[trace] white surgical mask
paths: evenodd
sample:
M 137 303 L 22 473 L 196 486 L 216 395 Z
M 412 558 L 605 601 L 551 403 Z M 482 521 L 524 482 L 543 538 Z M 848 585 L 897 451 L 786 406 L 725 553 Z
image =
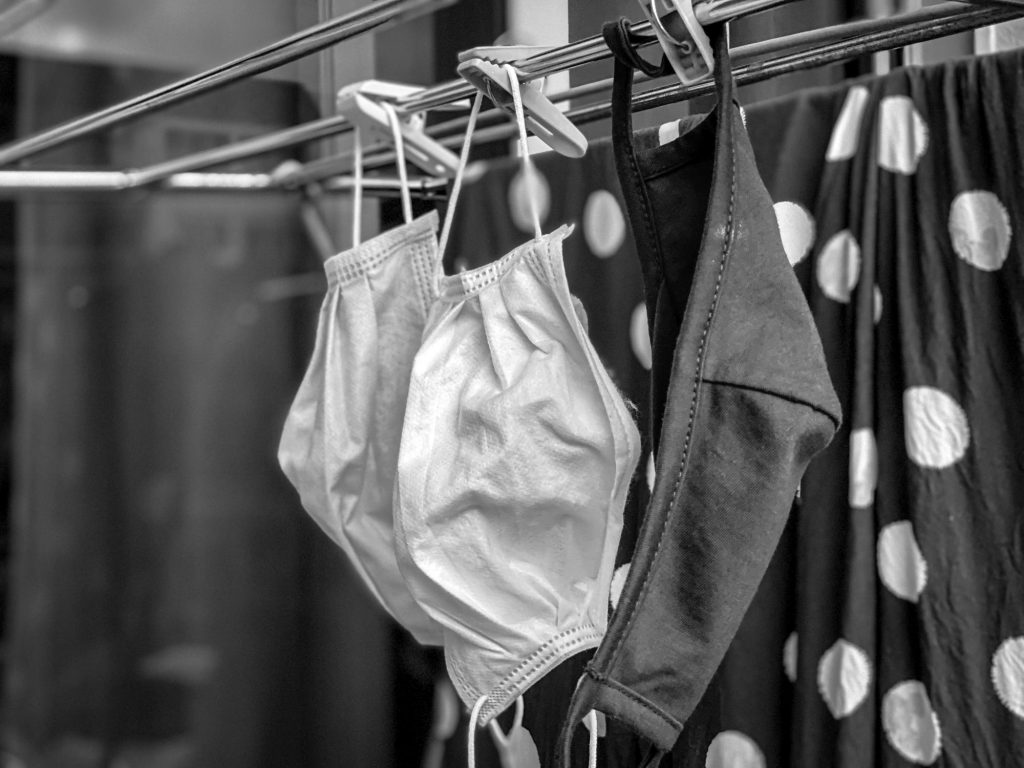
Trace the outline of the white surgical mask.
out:
M 410 372 L 430 306 L 435 301 L 441 269 L 435 234 L 437 221 L 435 212 L 413 220 L 405 170 L 402 140 L 394 110 L 389 108 L 402 184 L 405 224 L 359 245 L 361 150 L 356 135 L 356 186 L 352 249 L 332 257 L 325 264 L 329 286 L 322 304 L 313 356 L 285 423 L 278 454 L 281 467 L 300 495 L 304 508 L 344 552 L 383 607 L 421 643 L 439 645 L 442 641 L 441 629 L 415 602 L 398 570 L 393 543 L 393 489 Z
M 639 435 L 628 410 L 588 338 L 569 291 L 562 256 L 562 242 L 571 226 L 541 236 L 539 218 L 534 208 L 535 238 L 492 264 L 443 279 L 413 366 L 396 483 L 396 549 L 408 585 L 423 609 L 443 627 L 447 669 L 461 700 L 473 710 L 471 733 L 517 701 L 528 688 L 569 656 L 598 645 L 606 630 L 610 583 L 627 491 L 639 454 Z M 515 92 L 524 172 L 531 173 L 520 100 Z M 442 248 L 447 239 L 461 174 L 459 174 L 441 238 Z M 476 98 L 462 157 L 464 167 L 480 97 Z

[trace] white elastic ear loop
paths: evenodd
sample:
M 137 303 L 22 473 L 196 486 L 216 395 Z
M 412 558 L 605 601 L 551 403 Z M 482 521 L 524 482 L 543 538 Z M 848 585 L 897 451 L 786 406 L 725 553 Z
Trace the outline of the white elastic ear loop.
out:
M 590 710 L 585 719 L 588 721 L 589 739 L 588 762 L 588 768 L 597 768 L 598 738 L 598 722 L 596 710 Z
M 467 748 L 468 768 L 475 768 L 475 740 L 478 720 L 482 708 L 487 699 L 487 695 L 482 695 L 476 702 L 471 712 L 467 734 Z
M 483 97 L 482 93 L 478 91 L 471 110 L 458 166 L 449 198 L 446 214 L 438 244 L 438 262 L 442 259 L 444 255 L 464 174 L 467 165 L 472 138 Z
M 528 136 L 525 124 L 525 117 L 520 88 L 518 72 L 512 64 L 506 62 L 503 67 L 508 77 L 514 105 L 516 121 L 519 131 L 520 148 L 524 179 L 527 185 L 537 172 L 533 167 L 528 146 Z M 529 206 L 536 239 L 540 239 L 542 235 L 537 202 L 528 187 L 526 196 Z
M 396 154 L 396 160 L 401 186 L 401 197 L 405 223 L 410 223 L 413 218 L 411 197 L 405 160 L 404 145 L 404 137 L 401 131 L 400 119 L 393 105 L 388 102 L 380 102 L 388 116 L 389 123 L 392 131 Z
M 353 204 L 352 247 L 358 246 L 361 240 L 362 195 L 363 181 L 363 161 L 360 129 L 357 125 L 354 129 L 353 162 L 353 189 L 354 195 Z

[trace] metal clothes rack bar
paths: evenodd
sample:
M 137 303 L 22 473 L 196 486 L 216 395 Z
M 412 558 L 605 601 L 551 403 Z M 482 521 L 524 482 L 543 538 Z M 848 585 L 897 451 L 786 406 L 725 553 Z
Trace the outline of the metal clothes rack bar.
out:
M 865 54 L 924 41 L 1024 16 L 1024 9 L 1012 2 L 948 2 L 892 17 L 850 22 L 739 47 L 733 53 L 736 80 L 740 85 L 757 82 L 794 71 L 835 63 Z M 254 191 L 284 187 L 297 188 L 347 171 L 351 160 L 346 154 L 307 164 L 302 170 L 283 178 L 257 174 L 197 174 L 184 171 L 201 157 L 205 166 L 282 148 L 281 140 L 305 137 L 314 132 L 344 130 L 344 120 L 336 116 L 227 147 L 134 171 L 118 172 L 73 171 L 70 177 L 44 176 L 55 172 L 0 171 L 0 192 L 27 189 L 120 190 L 158 182 L 171 189 L 246 189 Z M 519 62 L 526 76 L 538 77 L 611 56 L 600 37 L 592 37 Z M 710 81 L 686 87 L 676 82 L 634 95 L 634 109 L 640 111 L 692 98 L 712 91 Z M 474 90 L 459 80 L 438 85 L 400 103 L 403 112 L 421 111 L 426 105 L 441 106 L 464 98 Z M 448 147 L 460 144 L 467 119 L 460 118 L 433 126 L 429 132 Z M 569 117 L 580 125 L 610 116 L 610 103 L 599 103 L 570 110 Z M 512 136 L 514 128 L 503 118 L 500 124 L 478 129 L 476 136 L 478 143 Z M 576 87 L 553 97 L 556 101 L 600 92 L 610 88 L 611 79 Z M 368 170 L 394 162 L 393 153 L 377 153 L 365 159 Z M 651 25 L 643 22 L 632 27 L 637 34 L 647 34 Z M 233 176 L 251 178 L 234 186 L 226 178 Z M 417 194 L 439 195 L 439 188 L 417 190 Z M 327 185 L 329 189 L 345 189 L 345 181 Z M 503 115 L 495 109 L 491 115 Z
M 291 57 L 253 71 L 247 70 L 228 80 L 217 78 L 204 84 L 194 82 L 218 71 L 245 62 L 245 57 L 191 78 L 0 148 L 0 166 L 15 162 L 72 139 L 121 122 L 136 116 L 135 110 L 151 111 L 279 65 L 343 39 L 333 37 L 326 42 L 295 52 Z M 159 163 L 132 171 L 132 186 L 142 186 L 158 182 L 177 173 L 201 170 L 339 134 L 349 127 L 341 116 L 332 116 L 234 144 L 205 151 Z M 518 62 L 525 79 L 534 79 L 609 57 L 609 52 L 599 34 Z M 398 110 L 406 114 L 447 105 L 474 95 L 474 88 L 461 79 L 455 79 L 424 91 L 413 98 L 398 102 Z M 364 14 L 379 7 L 401 5 L 397 0 L 384 0 L 355 13 L 327 23 L 333 25 L 358 14 Z M 421 12 L 436 6 L 451 4 L 455 0 L 419 0 L 413 4 Z M 654 41 L 650 23 L 643 22 L 633 26 L 637 33 L 649 33 Z M 262 54 L 312 31 L 308 30 L 252 55 Z M 179 94 L 170 101 L 164 101 L 167 89 Z M 794 0 L 776 0 L 771 5 L 781 5 Z M 368 22 L 369 26 L 361 26 L 356 34 L 374 27 Z M 156 99 L 155 105 L 135 104 Z
M 1005 6 L 1001 0 L 993 5 L 990 0 L 973 5 L 960 2 L 948 2 L 893 17 L 855 21 L 739 48 L 735 52 L 736 64 L 753 57 L 769 55 L 796 45 L 813 45 L 823 40 L 833 41 L 878 33 L 893 32 L 908 24 L 925 25 L 931 23 L 944 24 L 955 18 L 971 23 L 973 28 L 1017 17 L 1021 13 Z M 332 116 L 234 144 L 151 165 L 134 171 L 138 187 L 155 183 L 173 174 L 213 167 L 345 132 L 350 128 L 341 116 Z M 555 74 L 571 68 L 607 59 L 611 56 L 601 37 L 596 35 L 517 62 L 516 66 L 528 80 Z M 447 105 L 472 96 L 475 90 L 466 82 L 457 79 L 437 85 L 398 103 L 398 111 L 407 114 Z M 580 97 L 611 86 L 609 80 L 597 88 L 590 84 L 552 96 L 555 102 Z M 462 118 L 434 126 L 428 132 L 435 137 L 464 130 L 468 119 Z M 647 46 L 657 42 L 648 21 L 632 25 L 634 34 L 648 37 Z M 479 137 L 512 135 L 510 128 L 502 127 L 489 134 L 482 129 Z M 481 115 L 481 126 L 504 114 L 498 109 Z M 340 165 L 328 159 L 323 167 L 336 172 Z M 856 51 L 845 57 L 850 58 L 869 51 Z M 459 141 L 448 141 L 447 146 L 455 146 Z
M 17 141 L 0 148 L 0 165 L 11 164 L 84 136 L 125 122 L 277 67 L 374 29 L 452 4 L 456 0 L 378 0 L 358 10 L 309 28 L 265 47 L 205 71 Z
M 866 54 L 926 41 L 1024 16 L 1024 9 L 992 6 L 976 6 L 949 2 L 886 18 L 855 21 L 738 47 L 733 50 L 734 74 L 738 85 L 751 84 L 796 71 L 844 61 Z M 634 94 L 633 110 L 642 111 L 694 98 L 713 92 L 711 81 L 685 86 L 674 79 L 669 85 Z M 343 172 L 351 166 L 351 156 L 347 153 L 307 164 L 304 169 L 289 178 L 288 183 L 299 186 Z M 434 126 L 430 132 L 441 144 L 451 147 L 461 144 L 466 118 L 459 118 Z M 612 113 L 609 102 L 573 108 L 567 114 L 574 123 L 583 124 L 607 118 Z M 567 100 L 610 90 L 613 81 L 606 79 L 567 90 L 552 97 L 554 101 Z M 478 129 L 474 140 L 481 143 L 509 138 L 515 133 L 515 127 L 504 121 L 493 127 Z M 395 162 L 392 152 L 369 155 L 363 162 L 368 170 Z M 638 73 L 636 81 L 640 83 L 651 80 Z
M 130 173 L 119 171 L 0 171 L 0 198 L 15 192 L 19 194 L 66 192 L 123 192 L 135 189 Z M 174 192 L 274 192 L 291 194 L 295 187 L 282 185 L 279 175 L 272 173 L 226 173 L 206 172 L 176 174 L 164 180 L 159 189 Z M 408 180 L 413 196 L 424 199 L 445 198 L 448 180 L 432 177 Z M 401 189 L 401 180 L 394 178 L 364 177 L 362 184 L 363 193 L 377 197 L 399 197 Z M 351 176 L 333 176 L 319 183 L 325 192 L 351 191 L 356 184 Z

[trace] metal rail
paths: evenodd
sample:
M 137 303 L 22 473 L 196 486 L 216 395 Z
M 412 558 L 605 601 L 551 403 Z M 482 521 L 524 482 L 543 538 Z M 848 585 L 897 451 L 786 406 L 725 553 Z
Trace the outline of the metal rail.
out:
M 282 149 L 339 134 L 349 129 L 347 121 L 341 116 L 330 116 L 290 128 L 154 164 L 130 171 L 138 186 L 154 184 L 175 174 L 200 170 L 278 151 Z M 610 53 L 599 34 L 516 62 L 525 80 L 537 79 L 574 67 L 608 58 Z M 453 79 L 398 102 L 398 112 L 408 114 L 444 106 L 473 96 L 475 92 L 472 86 L 460 79 Z M 651 43 L 656 42 L 649 21 L 633 25 L 633 31 L 638 34 L 649 35 Z M 10 149 L 0 148 L 0 166 L 8 162 L 4 153 L 13 150 L 18 145 L 11 145 Z M 793 0 L 775 0 L 772 5 L 784 4 Z
M 949 2 L 890 17 L 850 22 L 738 47 L 733 52 L 737 84 L 745 85 L 803 69 L 836 63 L 870 53 L 917 43 L 1024 16 L 1024 8 L 1001 1 L 994 4 Z M 310 163 L 291 174 L 199 174 L 186 172 L 201 160 L 203 167 L 280 149 L 290 141 L 317 131 L 316 139 L 346 129 L 343 118 L 334 117 L 135 171 L 116 172 L 0 171 L 0 194 L 21 189 L 78 190 L 88 191 L 129 189 L 157 183 L 168 189 L 265 189 L 298 188 L 346 172 L 352 163 L 349 153 Z M 608 57 L 610 53 L 597 36 L 519 62 L 527 77 L 540 77 L 570 67 Z M 688 86 L 675 82 L 634 95 L 634 110 L 640 111 L 704 95 L 714 90 L 711 81 Z M 426 105 L 443 106 L 473 93 L 472 87 L 457 80 L 428 89 L 400 103 L 403 111 L 418 112 Z M 467 120 L 459 117 L 428 129 L 445 146 L 458 146 Z M 567 114 L 578 125 L 609 117 L 611 106 L 606 102 L 571 109 Z M 611 89 L 610 79 L 575 87 L 552 97 L 556 101 L 589 95 Z M 502 118 L 501 123 L 478 129 L 475 141 L 484 142 L 510 137 L 516 129 Z M 368 170 L 394 163 L 393 152 L 381 152 L 364 159 Z M 438 196 L 442 182 L 431 189 L 417 189 L 416 194 Z M 643 35 L 650 25 L 645 23 L 634 25 L 634 31 Z M 335 190 L 347 188 L 345 180 L 327 186 Z M 491 118 L 505 115 L 499 110 L 491 111 Z M 235 186 L 230 178 L 239 178 Z
M 129 173 L 118 171 L 0 171 L 0 198 L 30 194 L 62 192 L 74 193 L 107 192 L 122 192 L 138 188 Z M 296 187 L 290 183 L 284 183 L 280 173 L 206 173 L 178 173 L 165 180 L 158 189 L 176 192 L 268 192 L 291 193 Z M 408 180 L 412 195 L 422 198 L 445 197 L 448 179 L 423 177 Z M 395 178 L 365 177 L 362 183 L 363 193 L 378 197 L 398 197 L 401 189 L 401 181 Z M 351 176 L 334 176 L 320 184 L 324 191 L 334 192 L 349 191 L 356 186 Z
M 845 61 L 858 56 L 921 42 L 1024 16 L 1024 8 L 980 7 L 949 2 L 892 17 L 851 22 L 737 47 L 732 52 L 735 79 L 739 85 L 747 85 L 796 71 Z M 689 86 L 682 85 L 671 76 L 672 82 L 668 85 L 633 95 L 633 110 L 642 111 L 708 94 L 714 90 L 711 80 Z M 285 181 L 299 186 L 347 171 L 351 166 L 350 152 L 307 164 Z M 461 143 L 467 119 L 458 118 L 433 127 L 430 131 L 445 146 L 454 147 Z M 574 123 L 583 124 L 607 118 L 612 114 L 609 102 L 573 108 L 567 114 Z M 611 90 L 611 78 L 573 88 L 552 97 L 556 102 Z M 516 127 L 504 121 L 497 125 L 477 130 L 474 140 L 481 143 L 509 138 L 515 134 Z M 364 164 L 368 170 L 394 163 L 394 153 L 384 152 L 365 157 Z M 636 82 L 650 80 L 638 73 Z
M 452 4 L 455 0 L 378 0 L 358 10 L 309 28 L 265 47 L 205 71 L 9 144 L 0 148 L 0 166 L 14 163 L 73 140 L 128 121 L 280 66 L 360 34 Z
M 974 5 L 957 2 L 949 2 L 893 17 L 855 21 L 737 48 L 734 55 L 737 63 L 791 49 L 795 46 L 812 46 L 823 40 L 830 42 L 895 30 L 909 23 L 943 23 L 953 19 L 988 19 L 974 15 L 988 9 L 998 21 L 1013 18 L 1021 14 L 1007 7 L 993 8 L 990 0 Z M 293 146 L 339 134 L 349 130 L 348 122 L 340 116 L 332 116 L 229 145 L 146 166 L 134 171 L 139 185 L 153 184 L 176 173 L 200 170 L 281 150 Z M 575 67 L 607 59 L 611 56 L 601 36 L 595 35 L 515 63 L 526 80 L 548 76 Z M 427 89 L 398 103 L 398 111 L 407 114 L 448 105 L 474 95 L 473 87 L 463 80 L 455 79 Z M 428 132 L 435 136 L 464 129 L 468 119 L 460 118 L 432 127 Z M 586 85 L 550 97 L 556 102 L 588 95 L 599 89 Z M 632 33 L 650 38 L 644 45 L 657 44 L 648 21 L 632 25 Z M 500 109 L 480 115 L 482 126 L 504 114 Z M 981 20 L 975 26 L 996 22 Z

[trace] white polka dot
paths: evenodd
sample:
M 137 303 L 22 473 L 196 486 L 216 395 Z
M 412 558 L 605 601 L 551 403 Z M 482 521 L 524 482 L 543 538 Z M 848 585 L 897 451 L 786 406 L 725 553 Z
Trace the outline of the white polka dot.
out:
M 1009 215 L 1005 207 L 996 195 L 987 191 L 969 191 L 958 194 L 951 205 L 948 226 L 954 250 L 961 259 L 980 270 L 989 271 L 998 270 L 1008 257 L 1012 232 Z
M 621 593 L 630 570 L 631 563 L 627 563 L 620 566 L 615 570 L 611 581 L 609 598 L 612 609 L 616 609 L 620 599 Z
M 831 237 L 825 245 L 818 257 L 816 272 L 818 284 L 825 295 L 836 301 L 845 303 L 849 302 L 851 294 L 858 281 L 861 261 L 860 248 L 852 233 L 848 230 L 843 230 Z
M 716 736 L 711 743 L 708 750 L 706 760 L 706 768 L 765 768 L 766 762 L 764 755 L 756 743 L 748 736 L 738 731 L 724 731 Z
M 641 303 L 634 310 L 631 318 L 630 329 L 630 339 L 632 350 L 643 367 L 649 371 L 652 366 L 652 353 L 648 329 L 647 312 L 645 304 Z
M 530 198 L 535 201 L 541 223 L 546 219 L 549 211 L 551 198 L 549 185 L 541 172 L 531 165 L 529 176 L 522 170 L 515 174 L 510 183 L 509 192 L 509 203 L 510 211 L 513 222 L 518 229 L 525 232 L 533 233 L 533 227 Z
M 798 667 L 798 634 L 794 631 L 789 636 L 784 644 L 783 655 L 783 665 L 785 673 L 790 682 L 795 683 L 797 679 Z
M 881 167 L 894 173 L 911 174 L 916 171 L 918 163 L 928 148 L 928 129 L 923 119 L 917 111 L 911 99 L 906 96 L 888 96 L 883 99 L 879 109 L 878 132 L 878 163 Z
M 676 140 L 680 134 L 680 124 L 679 120 L 674 120 L 660 125 L 658 131 L 658 138 L 659 146 L 663 146 Z
M 919 681 L 905 681 L 896 685 L 885 694 L 882 704 L 882 720 L 887 739 L 894 750 L 911 763 L 931 766 L 938 758 L 941 751 L 941 731 L 939 721 L 932 707 L 925 686 Z
M 850 159 L 855 155 L 858 148 L 860 132 L 863 117 L 869 98 L 869 93 L 867 88 L 863 86 L 854 86 L 848 91 L 838 119 L 833 129 L 826 155 L 826 160 L 834 162 Z
M 854 712 L 866 699 L 871 685 L 872 671 L 870 662 L 865 652 L 848 641 L 840 639 L 821 657 L 818 667 L 818 689 L 833 717 L 837 719 L 848 716 Z
M 646 470 L 646 479 L 649 491 L 653 492 L 653 490 L 656 478 L 656 466 L 655 457 L 653 452 L 649 455 Z
M 906 449 L 911 460 L 921 467 L 941 469 L 950 466 L 963 457 L 970 443 L 970 431 L 966 415 L 961 407 L 953 398 L 936 388 L 920 386 L 908 388 L 903 397 Z
M 900 521 L 886 526 L 880 532 L 877 545 L 877 564 L 880 579 L 893 595 L 916 604 L 927 583 L 927 564 L 919 547 L 910 521 Z
M 805 258 L 809 252 L 814 242 L 816 229 L 814 220 L 810 213 L 800 204 L 788 201 L 781 201 L 773 205 L 784 249 L 790 264 L 794 266 Z
M 876 285 L 873 289 L 873 319 L 875 324 L 879 324 L 883 311 L 883 298 L 880 287 Z
M 877 486 L 878 466 L 877 448 L 873 431 L 867 427 L 851 431 L 849 466 L 850 483 L 849 488 L 849 503 L 851 507 L 858 508 L 869 507 L 874 501 L 875 490 Z
M 991 672 L 992 681 L 999 699 L 1016 716 L 1024 719 L 1024 636 L 1005 640 L 993 656 Z
M 605 190 L 595 190 L 588 198 L 584 208 L 583 221 L 583 233 L 589 248 L 594 255 L 603 258 L 611 256 L 618 251 L 625 239 L 626 231 L 626 222 L 619 205 L 613 194 Z

